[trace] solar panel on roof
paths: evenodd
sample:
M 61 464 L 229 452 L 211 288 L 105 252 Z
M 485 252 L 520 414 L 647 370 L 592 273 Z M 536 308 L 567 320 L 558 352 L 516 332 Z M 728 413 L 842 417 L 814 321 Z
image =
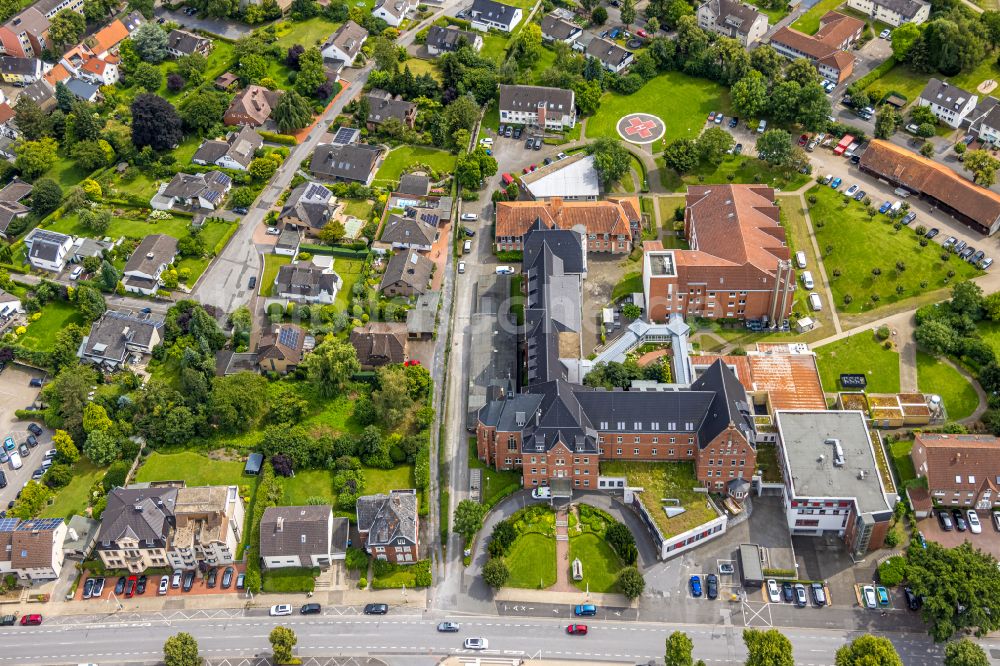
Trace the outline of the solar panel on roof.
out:
M 279 343 L 280 343 L 291 348 L 296 348 L 299 340 L 299 330 L 294 328 L 282 328 L 279 334 Z
M 436 225 L 440 219 L 438 215 L 429 213 L 425 213 L 420 216 L 421 220 L 427 223 L 432 225 Z
M 41 519 L 36 519 L 22 523 L 18 527 L 16 531 L 20 531 L 49 530 L 57 528 L 63 521 L 58 518 L 45 518 Z
M 208 201 L 213 202 L 219 197 L 219 193 L 215 191 L 208 191 L 203 195 Z
M 8 532 L 13 531 L 19 522 L 19 518 L 4 518 L 0 520 L 0 532 Z

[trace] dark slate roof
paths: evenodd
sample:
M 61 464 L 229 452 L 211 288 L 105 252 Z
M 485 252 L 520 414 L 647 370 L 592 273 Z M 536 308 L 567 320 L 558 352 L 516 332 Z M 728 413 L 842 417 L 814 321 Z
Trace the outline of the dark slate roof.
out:
M 54 102 L 54 88 L 43 78 L 27 86 L 22 90 L 21 95 L 26 96 L 36 102 L 44 110 L 47 105 Z
M 493 0 L 474 0 L 469 11 L 471 16 L 475 18 L 482 16 L 483 19 L 509 26 L 514 17 L 517 8 L 497 2 Z
M 393 545 L 397 539 L 402 538 L 413 544 L 417 544 L 417 498 L 415 490 L 391 490 L 388 495 L 380 494 L 359 497 L 357 501 L 357 525 L 360 532 L 368 532 L 367 547 Z
M 606 65 L 617 67 L 631 57 L 632 53 L 613 42 L 607 40 L 602 38 L 595 38 L 587 45 L 586 54 L 599 60 Z
M 154 318 L 149 314 L 138 314 L 109 310 L 93 323 L 85 344 L 84 353 L 89 356 L 122 361 L 126 356 L 128 344 L 149 348 L 154 332 L 163 327 L 163 320 Z
M 0 201 L 11 202 L 19 202 L 28 197 L 31 193 L 33 189 L 33 185 L 25 182 L 16 177 L 0 191 Z
M 379 124 L 393 117 L 404 123 L 410 112 L 416 107 L 414 103 L 400 99 L 394 97 L 385 91 L 376 89 L 365 96 L 369 104 L 368 122 Z
M 114 544 L 119 540 L 126 537 L 133 538 L 148 544 L 164 545 L 172 528 L 177 492 L 176 488 L 119 488 L 113 489 L 107 496 L 108 502 L 101 518 L 102 522 L 98 537 L 98 544 Z
M 877 7 L 883 7 L 895 12 L 908 19 L 912 19 L 922 6 L 929 4 L 915 0 L 873 0 L 873 4 Z
M 368 35 L 368 31 L 352 20 L 348 20 L 337 29 L 324 44 L 322 48 L 325 48 L 331 45 L 335 46 L 353 59 L 361 50 L 362 46 Z
M 64 83 L 72 94 L 81 99 L 89 101 L 99 90 L 99 86 L 90 83 L 78 78 L 70 78 Z
M 0 71 L 4 74 L 9 74 L 23 76 L 31 76 L 36 74 L 36 72 L 40 71 L 39 62 L 36 58 L 20 58 L 8 56 L 0 56 Z
M 382 290 L 397 283 L 401 282 L 409 286 L 413 290 L 421 293 L 426 289 L 433 270 L 433 262 L 413 249 L 409 249 L 395 254 L 390 258 L 378 289 Z
M 124 267 L 126 273 L 136 272 L 146 276 L 156 277 L 161 266 L 171 263 L 177 254 L 178 242 L 176 238 L 163 234 L 150 234 L 143 239 L 129 258 Z
M 387 221 L 380 240 L 386 243 L 392 243 L 422 245 L 432 245 L 436 235 L 436 228 L 413 217 L 403 217 L 392 213 Z
M 315 229 L 321 229 L 328 223 L 332 216 L 332 194 L 330 190 L 320 183 L 306 181 L 293 189 L 279 215 L 279 219 L 292 217 Z
M 565 89 L 541 86 L 519 85 L 500 85 L 499 108 L 503 110 L 509 110 L 523 112 L 535 112 L 540 105 L 544 104 L 549 113 L 560 114 L 567 114 L 572 113 L 574 105 L 574 91 Z
M 280 267 L 275 280 L 274 294 L 287 294 L 311 297 L 319 296 L 322 292 L 333 293 L 340 287 L 340 278 L 336 273 L 311 264 L 303 263 L 299 264 L 287 264 Z
M 543 36 L 557 40 L 564 40 L 582 32 L 582 29 L 576 25 L 560 18 L 554 14 L 548 14 L 541 19 L 541 29 Z
M 246 169 L 254 158 L 255 151 L 263 145 L 263 139 L 252 127 L 244 125 L 239 130 L 228 133 L 224 140 L 205 140 L 192 157 L 192 161 L 199 160 L 209 164 L 214 164 L 221 158 L 227 155 Z
M 317 146 L 310 164 L 310 172 L 334 178 L 363 182 L 367 181 L 377 162 L 380 152 L 380 148 L 363 145 L 350 145 L 333 144 Z
M 400 177 L 399 185 L 395 191 L 399 193 L 412 195 L 425 196 L 429 193 L 431 182 L 429 177 L 425 175 L 410 174 L 406 174 Z
M 451 26 L 447 28 L 435 25 L 430 28 L 426 37 L 426 45 L 433 46 L 442 51 L 452 51 L 457 49 L 460 38 L 464 37 L 466 41 L 470 46 L 480 37 L 476 33 L 469 31 L 461 30 Z
M 183 30 L 175 29 L 170 32 L 168 36 L 168 44 L 170 48 L 179 52 L 189 55 L 203 48 L 212 43 L 210 39 Z
M 529 267 L 534 266 L 546 249 L 562 260 L 564 272 L 581 274 L 586 272 L 586 258 L 582 241 L 580 234 L 572 230 L 556 229 L 549 229 L 539 220 L 524 238 L 523 265 Z
M 747 440 L 753 446 L 755 442 L 755 432 L 752 409 L 744 388 L 732 370 L 720 359 L 711 365 L 691 386 L 691 391 L 708 391 L 715 395 L 704 421 L 699 429 L 699 443 L 703 447 L 732 424 L 744 433 Z
M 307 564 L 313 554 L 325 554 L 329 552 L 329 522 L 332 511 L 331 505 L 269 507 L 265 510 L 260 523 L 260 553 L 261 557 L 282 556 L 298 556 Z

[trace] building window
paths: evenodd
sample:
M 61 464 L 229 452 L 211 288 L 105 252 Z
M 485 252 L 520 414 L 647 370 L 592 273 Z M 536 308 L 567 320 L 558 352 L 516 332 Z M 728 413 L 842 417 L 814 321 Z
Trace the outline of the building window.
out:
M 715 463 L 714 459 L 709 459 L 708 461 L 708 465 L 714 465 Z
M 711 477 L 713 476 L 713 472 L 712 470 L 708 470 L 706 474 L 707 477 Z
M 516 441 L 514 436 L 512 435 L 511 434 L 508 438 L 508 451 L 512 451 L 516 450 Z
M 510 457 L 506 457 L 508 458 L 505 458 L 505 464 L 508 465 L 512 464 L 512 460 Z
M 669 449 L 668 452 L 668 456 L 674 456 L 675 452 L 675 450 L 673 449 Z
M 617 455 L 622 455 L 622 448 L 618 447 L 620 448 L 617 448 Z
M 692 449 L 688 449 L 687 451 L 687 455 L 690 456 L 694 455 L 693 454 L 693 450 Z
M 657 454 L 657 450 L 656 448 L 652 448 L 651 450 L 651 454 L 652 456 L 656 456 Z
M 621 436 L 617 436 L 617 443 L 620 444 L 623 442 L 623 437 Z
M 638 448 L 634 448 L 634 455 L 639 455 L 640 451 L 640 449 Z

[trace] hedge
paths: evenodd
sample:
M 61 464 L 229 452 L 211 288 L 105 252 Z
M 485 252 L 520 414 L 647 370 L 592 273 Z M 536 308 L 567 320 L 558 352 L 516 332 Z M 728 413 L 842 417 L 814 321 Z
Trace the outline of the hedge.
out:
M 20 420 L 44 420 L 47 412 L 44 410 L 16 409 L 15 414 L 16 418 Z
M 227 232 L 217 243 L 213 249 L 213 256 L 218 256 L 228 243 L 239 227 L 239 224 L 232 224 Z
M 514 250 L 515 251 L 498 251 L 496 254 L 498 261 L 518 263 L 523 261 L 523 252 Z
M 430 559 L 425 559 L 407 565 L 394 564 L 381 560 L 373 560 L 372 564 L 374 576 L 370 586 L 374 589 L 398 589 L 405 586 L 409 588 L 418 587 L 429 587 L 432 582 L 432 575 L 430 569 Z
M 795 571 L 792 569 L 764 568 L 762 571 L 765 576 L 769 576 L 786 578 L 790 578 L 795 576 Z
M 522 487 L 520 483 L 513 483 L 506 486 L 489 500 L 483 503 L 487 510 L 487 511 L 491 509 L 500 501 L 504 499 L 518 490 Z
M 258 130 L 258 134 L 266 141 L 282 144 L 291 145 L 297 145 L 298 141 L 294 136 L 266 131 Z
M 260 566 L 260 524 L 264 511 L 271 506 L 276 506 L 283 495 L 283 488 L 278 484 L 270 461 L 266 461 L 261 471 L 250 518 L 250 532 L 246 555 L 247 562 L 245 584 L 246 589 L 255 594 L 260 592 L 262 582 Z
M 891 56 L 867 74 L 853 83 L 851 87 L 855 87 L 859 90 L 863 90 L 882 77 L 890 71 L 896 64 L 895 56 Z
M 367 248 L 363 250 L 351 250 L 347 248 L 307 244 L 302 244 L 300 247 L 300 252 L 308 252 L 314 255 L 336 256 L 354 259 L 367 259 L 369 252 Z

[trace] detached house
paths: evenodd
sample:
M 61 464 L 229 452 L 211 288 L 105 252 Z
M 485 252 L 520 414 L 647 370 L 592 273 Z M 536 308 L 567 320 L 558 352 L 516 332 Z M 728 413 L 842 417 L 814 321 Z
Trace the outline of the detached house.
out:
M 355 348 L 357 356 L 362 368 L 370 369 L 392 364 L 405 363 L 408 359 L 408 337 L 406 324 L 402 322 L 369 322 L 363 326 L 353 328 L 350 335 L 350 342 Z
M 232 179 L 227 175 L 217 170 L 203 173 L 193 174 L 177 173 L 171 181 L 161 186 L 151 202 L 152 208 L 159 210 L 169 210 L 175 208 L 194 211 L 215 210 L 222 202 L 232 185 Z
M 33 100 L 44 111 L 48 113 L 55 109 L 56 103 L 54 92 L 54 87 L 43 78 L 35 83 L 29 85 L 22 90 L 18 98 L 27 97 Z
M 167 50 L 173 57 L 177 58 L 198 53 L 207 57 L 213 48 L 212 40 L 180 29 L 173 29 L 168 36 L 168 41 Z
M 153 234 L 145 237 L 126 262 L 124 269 L 123 285 L 126 292 L 137 293 L 147 295 L 154 295 L 161 285 L 160 278 L 164 270 L 174 262 L 177 254 L 177 239 L 163 234 Z
M 698 25 L 704 30 L 739 40 L 743 46 L 752 46 L 764 37 L 768 29 L 768 17 L 753 6 L 734 0 L 709 0 L 698 7 L 697 12 Z
M 272 108 L 276 105 L 281 95 L 281 91 L 272 91 L 257 85 L 251 85 L 236 95 L 223 117 L 225 125 L 249 125 L 255 128 L 265 123 L 270 116 Z
M 41 80 L 43 73 L 43 65 L 42 61 L 36 58 L 18 58 L 7 56 L 0 56 L 0 77 L 5 83 L 20 84 L 25 85 Z
M 409 298 L 426 292 L 433 272 L 434 265 L 432 261 L 414 250 L 410 249 L 403 252 L 398 252 L 389 259 L 387 266 L 379 285 L 379 291 L 388 297 L 402 296 Z
M 33 267 L 58 273 L 62 270 L 68 260 L 73 244 L 73 237 L 63 234 L 35 227 L 23 240 L 26 247 L 29 261 Z
M 404 100 L 399 96 L 394 96 L 385 90 L 375 89 L 365 96 L 369 105 L 367 124 L 369 131 L 373 131 L 379 125 L 390 119 L 397 119 L 404 125 L 412 129 L 414 127 L 417 110 L 416 104 Z
M 13 221 L 27 217 L 30 213 L 30 208 L 23 204 L 22 200 L 28 197 L 33 190 L 33 186 L 15 177 L 13 181 L 0 190 L 0 238 L 8 238 L 8 229 Z
M 417 491 L 412 489 L 390 491 L 388 495 L 383 494 L 362 496 L 357 501 L 358 530 L 365 550 L 375 558 L 395 563 L 411 563 L 418 560 L 418 536 Z
M 48 18 L 34 5 L 19 12 L 0 27 L 0 45 L 4 54 L 8 56 L 23 58 L 40 57 L 41 53 L 50 46 L 48 33 L 50 24 Z
M 500 85 L 499 107 L 501 123 L 513 123 L 539 127 L 545 130 L 562 130 L 574 127 L 576 120 L 575 91 L 558 88 L 522 85 Z
M 340 61 L 346 66 L 351 65 L 354 61 L 368 37 L 368 31 L 350 19 L 339 27 L 322 46 L 321 51 L 325 61 Z
M 552 13 L 543 17 L 540 25 L 543 39 L 548 42 L 563 42 L 569 44 L 573 44 L 582 33 L 582 28 L 575 24 L 565 20 Z
M 63 545 L 67 534 L 67 524 L 60 518 L 42 518 L 22 521 L 17 518 L 0 519 L 0 575 L 14 574 L 23 581 L 40 581 L 53 580 L 59 577 L 64 561 Z
M 415 217 L 391 214 L 386 221 L 381 237 L 381 242 L 390 244 L 393 249 L 412 249 L 426 251 L 430 250 L 438 232 L 435 227 Z
M 306 331 L 302 328 L 293 324 L 278 325 L 271 333 L 263 335 L 260 341 L 257 354 L 258 365 L 261 371 L 286 374 L 294 370 L 302 361 L 306 336 Z
M 459 29 L 453 26 L 445 27 L 433 25 L 428 31 L 425 44 L 429 55 L 437 56 L 447 52 L 452 52 L 457 50 L 463 42 L 477 52 L 482 49 L 483 41 L 479 34 Z
M 585 56 L 599 60 L 605 69 L 616 73 L 620 73 L 632 63 L 634 57 L 632 52 L 625 49 L 615 43 L 598 37 L 591 40 L 587 46 L 585 52 Z
M 494 0 L 475 0 L 468 12 L 471 19 L 471 28 L 485 32 L 492 28 L 509 33 L 522 21 L 523 15 L 521 8 L 503 4 Z
M 1000 506 L 1000 438 L 988 435 L 922 433 L 918 432 L 910 453 L 917 477 L 926 478 L 928 492 L 935 503 L 945 506 L 989 510 Z
M 115 370 L 126 364 L 130 358 L 140 359 L 144 355 L 151 354 L 153 349 L 162 340 L 163 320 L 148 314 L 139 314 L 109 310 L 92 324 L 89 334 L 83 338 L 78 354 L 83 361 Z
M 939 121 L 953 128 L 959 128 L 969 115 L 976 107 L 978 100 L 978 96 L 936 78 L 931 78 L 917 99 L 918 106 L 928 106 Z
M 213 165 L 225 168 L 245 171 L 253 159 L 256 151 L 262 147 L 263 139 L 251 126 L 242 126 L 236 131 L 230 132 L 224 140 L 207 140 L 203 142 L 192 158 L 193 163 L 201 165 Z
M 329 189 L 321 184 L 307 181 L 301 184 L 292 190 L 278 217 L 279 223 L 309 230 L 315 232 L 325 227 L 332 218 L 336 205 L 336 200 Z
M 309 263 L 300 263 L 281 266 L 276 277 L 272 293 L 277 297 L 286 301 L 314 304 L 332 304 L 335 300 L 337 294 L 342 285 L 342 278 L 331 268 L 326 268 Z
M 260 555 L 266 569 L 275 569 L 287 567 L 329 567 L 333 561 L 345 559 L 349 533 L 349 519 L 334 516 L 330 505 L 269 507 L 264 511 L 260 526 Z
M 317 147 L 310 162 L 309 170 L 316 175 L 332 180 L 346 182 L 359 182 L 369 186 L 374 178 L 381 154 L 380 147 L 359 144 L 325 144 Z
M 395 27 L 399 27 L 405 18 L 407 12 L 413 7 L 408 0 L 378 0 L 372 12 L 373 16 L 383 19 L 391 26 Z

